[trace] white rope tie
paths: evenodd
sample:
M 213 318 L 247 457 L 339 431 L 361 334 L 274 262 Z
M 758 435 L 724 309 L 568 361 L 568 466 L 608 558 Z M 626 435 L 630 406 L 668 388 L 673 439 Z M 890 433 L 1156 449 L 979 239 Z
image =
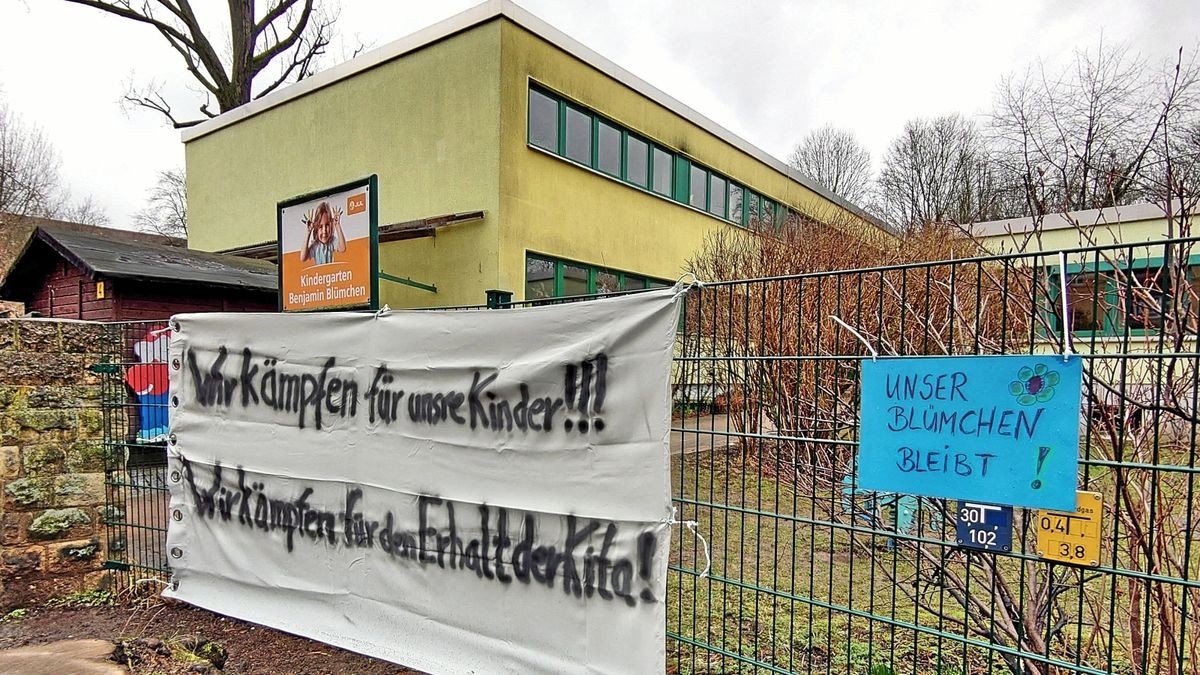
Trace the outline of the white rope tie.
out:
M 686 293 L 693 289 L 700 289 L 704 288 L 706 284 L 698 279 L 694 273 L 690 272 L 684 272 L 677 280 L 674 286 L 676 290 L 676 296 Z M 684 282 L 688 277 L 692 278 L 690 282 Z
M 698 577 L 703 579 L 708 577 L 712 564 L 709 545 L 706 539 L 697 529 L 699 524 L 697 520 L 691 520 L 681 521 L 677 519 L 677 507 L 672 507 L 671 515 L 661 521 L 669 525 L 677 525 L 682 524 L 688 529 L 701 544 L 706 562 L 703 570 Z
M 374 318 L 378 319 L 379 318 L 391 312 L 389 305 L 385 304 L 374 313 Z

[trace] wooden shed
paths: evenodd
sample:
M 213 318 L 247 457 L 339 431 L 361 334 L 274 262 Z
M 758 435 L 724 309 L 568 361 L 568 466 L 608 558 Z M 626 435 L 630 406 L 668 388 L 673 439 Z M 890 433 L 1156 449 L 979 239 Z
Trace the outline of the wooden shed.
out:
M 0 299 L 24 303 L 27 312 L 37 312 L 40 316 L 100 321 L 157 320 L 182 312 L 233 311 L 276 311 L 278 279 L 274 263 L 127 239 L 120 232 L 96 231 L 83 232 L 50 226 L 38 226 L 0 286 Z

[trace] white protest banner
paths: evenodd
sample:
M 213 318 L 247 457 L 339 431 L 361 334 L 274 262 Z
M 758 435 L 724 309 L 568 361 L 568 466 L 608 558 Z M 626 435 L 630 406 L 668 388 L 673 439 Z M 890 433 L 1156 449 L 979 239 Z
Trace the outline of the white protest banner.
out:
M 174 316 L 170 353 L 172 406 L 169 472 L 171 518 L 167 543 L 174 578 L 164 596 L 431 672 L 660 672 L 664 669 L 666 564 L 670 541 L 669 451 L 671 350 L 677 325 L 679 288 L 615 298 L 527 309 L 318 314 L 195 314 Z

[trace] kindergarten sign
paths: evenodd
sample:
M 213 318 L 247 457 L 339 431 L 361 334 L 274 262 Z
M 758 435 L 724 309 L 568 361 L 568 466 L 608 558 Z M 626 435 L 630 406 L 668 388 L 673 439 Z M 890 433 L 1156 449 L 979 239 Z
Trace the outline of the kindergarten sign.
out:
M 171 517 L 167 541 L 173 586 L 164 594 L 208 609 L 432 672 L 651 673 L 664 669 L 666 579 L 671 519 L 669 483 L 670 368 L 680 290 L 664 290 L 559 306 L 501 311 L 280 314 L 194 314 L 175 316 L 170 348 L 172 412 L 168 450 Z
M 376 261 L 377 235 L 376 180 L 372 177 L 332 189 L 291 199 L 278 205 L 278 219 L 280 311 L 307 311 L 356 308 L 374 308 L 377 301 Z
M 1078 356 L 971 356 L 967 357 L 925 357 L 864 361 L 862 368 L 861 419 L 858 484 L 863 489 L 1029 507 L 1074 510 L 1080 422 L 1081 362 Z

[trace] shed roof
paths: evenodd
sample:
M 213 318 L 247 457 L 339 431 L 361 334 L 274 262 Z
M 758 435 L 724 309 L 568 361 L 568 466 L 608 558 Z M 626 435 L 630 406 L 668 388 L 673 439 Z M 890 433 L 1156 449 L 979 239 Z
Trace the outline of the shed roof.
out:
M 131 242 L 140 242 L 162 244 L 171 246 L 186 247 L 185 239 L 164 236 L 160 235 L 39 217 L 0 212 L 0 282 L 2 282 L 27 246 L 37 227 L 53 227 L 58 229 L 90 233 L 107 238 L 118 239 Z
M 35 232 L 35 239 L 45 243 L 69 261 L 92 275 L 154 282 L 197 283 L 212 286 L 241 288 L 274 292 L 278 287 L 277 267 L 269 262 L 192 250 L 152 243 L 126 241 L 53 227 L 42 226 Z

